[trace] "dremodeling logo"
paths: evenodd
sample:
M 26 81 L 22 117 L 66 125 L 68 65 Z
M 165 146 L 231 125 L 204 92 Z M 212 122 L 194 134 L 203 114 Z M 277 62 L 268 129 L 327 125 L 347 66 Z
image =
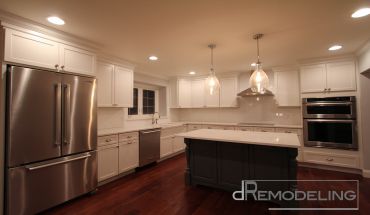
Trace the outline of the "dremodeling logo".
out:
M 245 201 L 251 199 L 257 201 L 269 201 L 281 203 L 285 207 L 269 208 L 269 210 L 348 210 L 359 210 L 359 180 L 243 180 L 241 183 L 241 190 L 235 191 L 232 195 L 234 200 L 241 201 Z M 291 184 L 295 184 L 294 189 L 280 189 L 282 184 L 288 185 L 285 188 L 289 188 Z M 343 188 L 343 183 L 346 185 Z

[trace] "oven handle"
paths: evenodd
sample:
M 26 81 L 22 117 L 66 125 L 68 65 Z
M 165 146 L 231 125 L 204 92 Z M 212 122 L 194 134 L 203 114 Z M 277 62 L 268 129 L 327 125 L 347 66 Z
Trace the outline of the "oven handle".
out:
M 304 121 L 311 122 L 337 122 L 352 123 L 356 121 L 356 119 L 304 119 Z
M 339 103 L 331 102 L 332 103 L 326 102 L 319 102 L 315 103 L 306 103 L 305 106 L 334 106 L 332 105 L 339 106 L 348 106 L 354 104 L 351 102 L 343 102 Z

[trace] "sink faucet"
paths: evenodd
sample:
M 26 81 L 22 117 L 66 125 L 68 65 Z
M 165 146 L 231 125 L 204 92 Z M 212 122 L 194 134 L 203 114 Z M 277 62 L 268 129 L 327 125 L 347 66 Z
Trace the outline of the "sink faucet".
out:
M 154 113 L 152 117 L 152 124 L 158 124 L 158 120 L 160 117 L 159 113 L 158 112 L 154 112 Z

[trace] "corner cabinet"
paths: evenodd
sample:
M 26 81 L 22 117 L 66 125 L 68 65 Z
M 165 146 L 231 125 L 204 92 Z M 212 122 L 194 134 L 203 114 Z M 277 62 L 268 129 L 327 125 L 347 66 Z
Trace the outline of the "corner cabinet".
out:
M 81 48 L 76 45 L 76 46 L 67 45 L 67 43 L 39 33 L 35 34 L 28 33 L 9 28 L 5 28 L 5 47 L 4 60 L 7 62 L 33 66 L 49 69 L 54 69 L 58 71 L 63 71 L 77 73 L 86 75 L 95 76 L 95 67 L 96 57 L 95 53 L 91 52 L 86 49 Z
M 133 107 L 133 69 L 126 68 L 108 63 L 98 61 L 97 72 L 98 86 L 97 90 L 98 94 L 98 107 Z
M 278 70 L 274 71 L 275 93 L 275 99 L 279 107 L 289 107 L 300 106 L 301 104 L 300 98 L 299 79 L 299 74 L 298 69 L 296 70 L 290 70 L 286 69 L 288 70 Z
M 301 88 L 301 93 L 326 93 L 342 91 L 356 91 L 356 68 L 354 60 L 348 60 L 342 61 L 331 62 L 324 64 L 317 64 L 302 66 L 300 70 Z

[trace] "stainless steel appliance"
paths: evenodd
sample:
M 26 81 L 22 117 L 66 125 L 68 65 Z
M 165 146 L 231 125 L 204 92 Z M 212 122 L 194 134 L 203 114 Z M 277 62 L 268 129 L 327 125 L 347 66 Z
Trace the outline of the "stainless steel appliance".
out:
M 160 129 L 153 129 L 149 130 L 144 130 L 139 132 L 139 166 L 141 167 L 147 165 L 147 164 L 155 162 L 160 159 Z
M 348 97 L 337 97 L 315 98 L 306 98 L 302 101 L 304 137 L 304 142 L 305 146 L 351 149 L 358 149 L 357 138 L 356 102 L 356 98 L 353 96 Z
M 15 66 L 8 66 L 7 71 L 6 140 L 6 210 L 8 214 L 34 214 L 96 189 L 97 183 L 97 161 L 96 157 L 97 139 L 96 104 L 96 79 L 92 78 Z

